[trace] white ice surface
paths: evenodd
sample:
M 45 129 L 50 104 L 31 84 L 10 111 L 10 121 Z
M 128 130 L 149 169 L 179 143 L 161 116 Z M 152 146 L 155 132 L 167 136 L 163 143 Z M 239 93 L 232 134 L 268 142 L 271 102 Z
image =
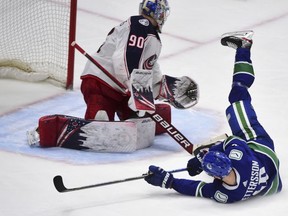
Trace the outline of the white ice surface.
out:
M 159 60 L 163 73 L 174 76 L 189 75 L 199 83 L 201 96 L 199 103 L 194 108 L 183 111 L 172 109 L 174 125 L 193 142 L 198 143 L 218 134 L 230 131 L 224 115 L 225 108 L 228 104 L 227 95 L 230 89 L 234 55 L 234 50 L 220 46 L 219 39 L 222 33 L 236 30 L 253 29 L 255 33 L 252 51 L 252 58 L 256 75 L 256 79 L 251 91 L 254 106 L 260 120 L 275 142 L 276 149 L 281 163 L 281 175 L 283 183 L 283 192 L 269 197 L 261 197 L 230 205 L 218 204 L 210 200 L 184 196 L 173 191 L 150 186 L 145 181 L 140 180 L 75 192 L 60 194 L 54 188 L 52 180 L 55 175 L 61 174 L 67 187 L 80 186 L 137 176 L 146 172 L 149 165 L 154 164 L 169 170 L 185 167 L 190 156 L 167 135 L 157 137 L 152 147 L 130 154 L 114 154 L 83 152 L 64 149 L 47 149 L 31 148 L 26 145 L 25 131 L 34 127 L 41 116 L 55 113 L 79 116 L 84 116 L 85 106 L 79 91 L 80 81 L 79 77 L 86 61 L 82 54 L 76 53 L 74 91 L 66 91 L 46 83 L 28 83 L 5 79 L 0 80 L 0 215 L 7 216 L 56 216 L 124 215 L 128 216 L 143 215 L 230 215 L 238 216 L 247 215 L 277 216 L 288 215 L 285 212 L 288 199 L 287 187 L 288 175 L 287 142 L 288 78 L 287 67 L 288 45 L 287 41 L 288 29 L 288 0 L 170 0 L 171 12 L 161 36 L 163 44 L 162 54 Z M 105 1 L 93 0 L 78 0 L 77 41 L 89 54 L 96 51 L 111 28 L 130 16 L 138 13 L 138 1 L 132 0 Z M 174 176 L 189 178 L 186 173 L 178 173 Z M 209 178 L 201 174 L 198 178 L 209 181 Z

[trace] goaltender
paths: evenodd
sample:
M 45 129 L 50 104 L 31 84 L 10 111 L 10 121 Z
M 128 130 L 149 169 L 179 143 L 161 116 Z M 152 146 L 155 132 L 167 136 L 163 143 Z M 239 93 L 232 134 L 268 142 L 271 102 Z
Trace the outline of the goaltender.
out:
M 116 113 L 120 120 L 125 120 L 135 116 L 135 112 L 139 114 L 139 108 L 132 102 L 135 96 L 133 88 L 137 89 L 137 95 L 143 96 L 143 92 L 148 92 L 152 91 L 152 97 L 156 100 L 164 100 L 177 108 L 184 109 L 194 106 L 198 101 L 198 86 L 193 80 L 186 76 L 179 78 L 173 77 L 166 75 L 162 75 L 158 61 L 162 47 L 162 43 L 159 36 L 169 14 L 170 8 L 167 0 L 143 0 L 139 6 L 139 15 L 133 16 L 112 29 L 107 36 L 105 41 L 92 57 L 115 78 L 119 82 L 131 91 L 131 97 L 119 90 L 119 88 L 102 70 L 97 67 L 90 61 L 88 61 L 81 76 L 82 81 L 81 86 L 81 91 L 87 106 L 85 116 L 85 120 L 106 120 L 113 121 Z M 140 72 L 148 74 L 139 78 L 133 75 Z M 149 97 L 145 97 L 141 105 L 145 104 L 146 101 L 154 103 Z M 149 82 L 151 82 L 151 87 L 147 88 Z

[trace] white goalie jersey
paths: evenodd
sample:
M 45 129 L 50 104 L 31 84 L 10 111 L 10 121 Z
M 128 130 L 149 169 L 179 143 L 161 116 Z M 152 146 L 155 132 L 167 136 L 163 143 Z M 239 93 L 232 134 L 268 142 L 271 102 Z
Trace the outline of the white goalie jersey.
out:
M 140 15 L 138 16 L 133 16 L 118 26 L 114 27 L 109 33 L 106 40 L 92 57 L 114 77 L 127 89 L 131 90 L 131 75 L 134 70 L 143 70 L 152 71 L 152 93 L 154 99 L 163 99 L 176 108 L 186 109 L 191 107 L 198 103 L 198 86 L 196 82 L 187 76 L 177 77 L 163 76 L 160 70 L 159 64 L 157 63 L 162 47 L 161 41 L 158 33 L 156 29 L 149 20 Z M 97 79 L 120 92 L 125 93 L 121 88 L 104 73 L 90 61 L 88 61 L 82 74 L 81 78 L 84 79 L 89 77 Z
M 153 84 L 160 83 L 162 76 L 157 60 L 160 54 L 162 45 L 158 34 L 155 27 L 151 24 L 149 20 L 140 15 L 130 17 L 130 18 L 112 29 L 107 36 L 106 40 L 92 57 L 98 62 L 113 76 L 125 86 L 128 88 L 130 75 L 134 69 L 144 69 L 153 71 Z M 92 63 L 88 61 L 82 74 L 81 78 L 92 77 L 99 79 L 115 89 L 121 92 L 121 89 L 112 81 L 99 69 Z M 159 95 L 155 92 L 155 97 Z

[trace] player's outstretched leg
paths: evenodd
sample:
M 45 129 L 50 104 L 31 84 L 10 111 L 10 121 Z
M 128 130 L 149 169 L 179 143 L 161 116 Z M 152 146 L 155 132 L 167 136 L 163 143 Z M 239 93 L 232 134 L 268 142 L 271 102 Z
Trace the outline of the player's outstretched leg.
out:
M 253 43 L 252 39 L 254 32 L 251 30 L 248 30 L 244 31 L 239 31 L 231 32 L 223 34 L 221 39 L 221 43 L 223 46 L 227 46 L 235 49 L 240 48 L 246 48 L 250 49 Z
M 229 100 L 231 104 L 237 101 L 244 100 L 251 100 L 250 94 L 247 90 L 253 83 L 255 78 L 254 71 L 251 59 L 251 47 L 253 43 L 252 37 L 254 33 L 251 29 L 246 31 L 239 31 L 226 33 L 222 35 L 221 41 L 221 45 L 230 47 L 236 49 L 235 61 L 234 65 L 233 78 L 233 82 L 231 91 L 229 95 Z

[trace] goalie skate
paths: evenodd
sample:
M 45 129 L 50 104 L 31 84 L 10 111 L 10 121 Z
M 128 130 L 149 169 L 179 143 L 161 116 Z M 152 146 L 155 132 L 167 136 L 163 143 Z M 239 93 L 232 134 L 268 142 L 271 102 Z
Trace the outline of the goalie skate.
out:
M 235 49 L 240 48 L 246 48 L 250 49 L 253 43 L 253 42 L 252 38 L 254 33 L 252 30 L 249 30 L 245 31 L 239 31 L 226 33 L 222 35 L 221 43 L 223 46 L 227 46 Z
M 39 145 L 40 139 L 38 131 L 38 127 L 37 127 L 32 130 L 26 132 L 27 140 L 28 140 L 28 144 L 31 146 Z

